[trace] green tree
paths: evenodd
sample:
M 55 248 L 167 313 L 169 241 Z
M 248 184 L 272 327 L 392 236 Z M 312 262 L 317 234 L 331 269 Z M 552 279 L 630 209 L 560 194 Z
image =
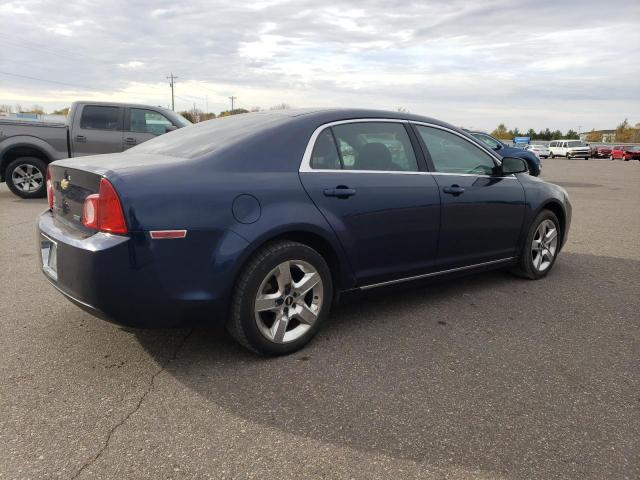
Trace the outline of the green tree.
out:
M 579 136 L 577 132 L 572 129 L 569 129 L 565 136 L 565 138 L 570 139 L 579 139 Z
M 501 122 L 501 124 L 497 125 L 499 126 L 491 132 L 491 136 L 492 136 L 499 139 L 511 139 L 510 134 L 505 124 Z
M 66 107 L 58 110 L 54 110 L 53 113 L 55 115 L 60 115 L 67 116 L 69 112 L 69 107 Z

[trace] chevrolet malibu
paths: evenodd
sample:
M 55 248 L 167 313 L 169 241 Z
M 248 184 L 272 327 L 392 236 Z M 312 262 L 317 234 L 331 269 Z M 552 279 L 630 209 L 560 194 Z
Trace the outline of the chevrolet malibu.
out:
M 268 355 L 286 354 L 301 348 L 315 335 L 341 293 L 355 290 L 382 289 L 403 282 L 500 267 L 508 268 L 531 280 L 547 276 L 566 240 L 571 218 L 571 207 L 565 189 L 526 174 L 527 166 L 521 158 L 502 157 L 466 132 L 438 120 L 404 113 L 357 110 L 290 111 L 254 113 L 213 120 L 175 131 L 119 154 L 61 160 L 51 163 L 46 180 L 49 208 L 38 219 L 38 245 L 44 274 L 51 284 L 71 301 L 95 315 L 130 327 L 155 327 L 198 322 L 222 321 L 235 339 L 250 350 Z

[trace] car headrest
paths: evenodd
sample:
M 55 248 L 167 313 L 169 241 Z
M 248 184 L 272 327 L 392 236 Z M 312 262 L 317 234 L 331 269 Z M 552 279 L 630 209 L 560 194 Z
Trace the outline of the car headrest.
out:
M 357 169 L 362 170 L 381 170 L 386 171 L 394 169 L 394 165 L 392 160 L 392 156 L 388 148 L 383 143 L 367 143 L 360 149 L 356 163 Z

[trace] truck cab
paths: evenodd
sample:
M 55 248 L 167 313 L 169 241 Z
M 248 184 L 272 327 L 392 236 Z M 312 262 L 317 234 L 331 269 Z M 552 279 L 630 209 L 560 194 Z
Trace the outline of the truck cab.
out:
M 37 198 L 46 196 L 45 181 L 47 165 L 54 160 L 72 157 L 120 152 L 163 134 L 190 124 L 188 120 L 172 111 L 164 108 L 145 105 L 99 102 L 73 102 L 65 123 L 53 123 L 38 121 L 16 120 L 0 120 L 0 181 L 6 181 L 12 192 L 23 198 Z

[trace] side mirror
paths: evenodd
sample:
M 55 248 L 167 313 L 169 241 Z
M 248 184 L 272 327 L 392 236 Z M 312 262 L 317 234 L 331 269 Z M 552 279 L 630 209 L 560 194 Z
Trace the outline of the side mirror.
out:
M 165 126 L 165 133 L 169 133 L 169 132 L 177 130 L 178 127 L 174 126 L 176 125 L 167 125 L 169 126 Z
M 526 162 L 523 159 L 514 157 L 504 157 L 502 160 L 502 164 L 500 170 L 500 174 L 508 174 L 523 173 L 528 171 L 528 167 Z

